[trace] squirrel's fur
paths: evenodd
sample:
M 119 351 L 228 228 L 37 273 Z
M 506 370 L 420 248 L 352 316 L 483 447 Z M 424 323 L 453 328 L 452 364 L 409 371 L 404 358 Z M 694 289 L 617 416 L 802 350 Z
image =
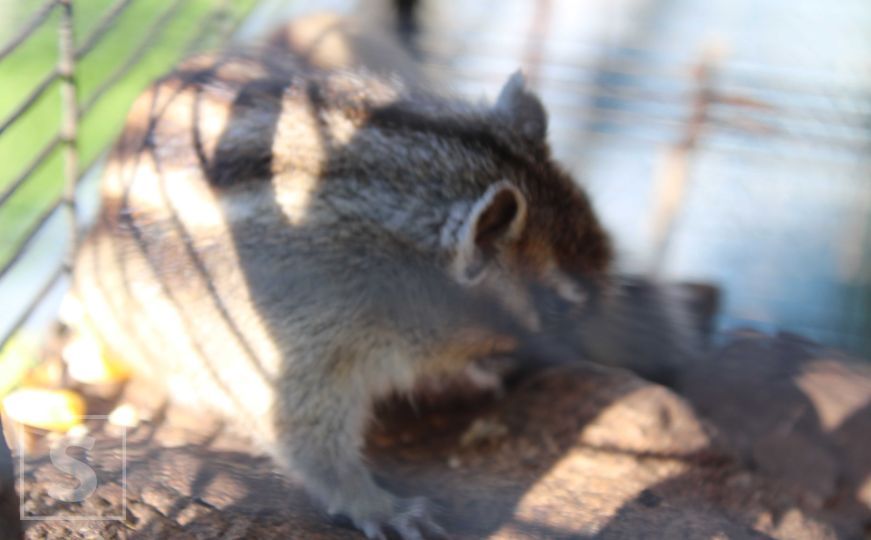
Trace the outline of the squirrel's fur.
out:
M 417 501 L 399 500 L 374 483 L 358 452 L 372 402 L 391 392 L 409 392 L 420 379 L 455 374 L 477 359 L 513 352 L 536 340 L 559 314 L 553 302 L 574 310 L 592 301 L 584 286 L 602 279 L 612 256 L 609 243 L 584 193 L 549 155 L 544 107 L 515 74 L 492 106 L 442 97 L 397 80 L 359 70 L 322 72 L 260 57 L 232 55 L 193 59 L 156 84 L 136 102 L 104 175 L 102 212 L 78 256 L 74 281 L 91 319 L 106 341 L 145 376 L 162 382 L 174 397 L 213 407 L 245 429 L 334 512 L 346 515 L 369 536 L 379 538 L 391 527 L 405 537 L 436 528 Z

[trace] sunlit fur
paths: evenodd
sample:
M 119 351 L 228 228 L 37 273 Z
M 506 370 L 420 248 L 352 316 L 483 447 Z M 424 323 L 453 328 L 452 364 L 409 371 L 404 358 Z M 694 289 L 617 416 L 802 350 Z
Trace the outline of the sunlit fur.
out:
M 516 76 L 493 107 L 436 96 L 393 79 L 360 72 L 317 73 L 274 58 L 230 56 L 195 59 L 153 86 L 135 105 L 105 175 L 102 213 L 77 262 L 75 284 L 97 329 L 117 352 L 167 389 L 173 398 L 214 407 L 260 442 L 286 470 L 298 475 L 331 512 L 346 514 L 367 534 L 376 538 L 388 523 L 401 531 L 432 526 L 418 503 L 399 500 L 376 485 L 358 454 L 372 402 L 389 393 L 410 391 L 420 379 L 462 372 L 473 360 L 514 351 L 539 329 L 536 288 L 548 288 L 572 303 L 584 301 L 576 283 L 599 279 L 610 261 L 610 246 L 583 191 L 550 158 L 543 106 Z

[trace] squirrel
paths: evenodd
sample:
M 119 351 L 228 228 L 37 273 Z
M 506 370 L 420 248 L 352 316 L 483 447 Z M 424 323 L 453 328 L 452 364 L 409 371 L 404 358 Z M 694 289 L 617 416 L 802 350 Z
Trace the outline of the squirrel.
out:
M 611 260 L 611 244 L 582 188 L 550 157 L 545 109 L 519 72 L 510 77 L 493 105 L 469 103 L 361 69 L 322 71 L 265 55 L 229 54 L 194 58 L 155 84 L 135 102 L 103 175 L 101 213 L 78 253 L 73 285 L 99 335 L 143 376 L 160 382 L 174 399 L 214 408 L 260 443 L 283 470 L 296 475 L 330 513 L 344 515 L 369 538 L 384 538 L 391 531 L 406 539 L 441 533 L 424 500 L 399 498 L 377 485 L 359 452 L 373 403 L 386 395 L 410 393 L 420 381 L 455 376 L 479 360 L 523 351 L 544 352 L 564 319 L 597 303 Z

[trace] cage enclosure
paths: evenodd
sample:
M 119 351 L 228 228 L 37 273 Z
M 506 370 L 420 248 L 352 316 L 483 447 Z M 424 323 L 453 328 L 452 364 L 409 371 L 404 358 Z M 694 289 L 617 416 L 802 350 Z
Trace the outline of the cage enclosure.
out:
M 140 0 L 0 0 L 0 163 L 0 397 L 32 390 L 31 401 L 6 401 L 3 422 L 13 459 L 0 452 L 0 515 L 25 520 L 25 536 L 162 536 L 352 538 L 356 532 L 329 525 L 297 481 L 275 475 L 271 461 L 210 414 L 155 401 L 151 389 L 102 383 L 129 375 L 97 349 L 71 343 L 56 323 L 77 248 L 98 210 L 100 175 L 132 102 L 149 84 L 195 53 L 276 45 L 276 35 L 292 50 L 301 39 L 317 65 L 361 64 L 374 72 L 416 73 L 430 85 L 469 99 L 493 102 L 510 74 L 520 68 L 549 113 L 548 139 L 557 158 L 586 189 L 616 248 L 616 271 L 640 304 L 665 290 L 678 296 L 709 347 L 662 387 L 626 372 L 574 366 L 513 381 L 500 395 L 461 395 L 452 400 L 389 403 L 368 436 L 365 451 L 382 482 L 402 495 L 427 494 L 453 538 L 659 537 L 866 537 L 871 526 L 871 367 L 859 358 L 871 358 L 871 3 L 859 0 L 590 0 L 173 0 L 159 3 Z M 52 444 L 91 437 L 91 451 L 73 454 L 97 470 L 94 494 L 72 502 L 57 494 L 71 479 L 50 457 Z M 61 426 L 20 421 L 49 403 L 85 421 Z M 101 356 L 97 384 L 76 379 L 70 356 Z M 8 460 L 15 461 L 20 499 L 8 487 Z

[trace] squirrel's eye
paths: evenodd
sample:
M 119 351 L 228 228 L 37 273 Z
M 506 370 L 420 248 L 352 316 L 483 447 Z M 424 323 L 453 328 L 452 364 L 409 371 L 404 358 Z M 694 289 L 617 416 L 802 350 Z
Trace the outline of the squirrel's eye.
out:
M 579 283 L 563 273 L 557 270 L 553 270 L 547 277 L 548 284 L 562 300 L 570 304 L 577 306 L 585 304 L 588 299 L 588 294 L 585 288 Z
M 565 318 L 579 315 L 584 302 L 576 298 L 572 300 L 568 300 L 558 291 L 550 287 L 541 287 L 536 290 L 535 294 L 536 302 L 541 313 L 545 319 L 554 322 Z
M 587 293 L 583 287 L 575 282 L 566 280 L 560 283 L 557 287 L 557 292 L 565 301 L 575 305 L 582 305 L 587 301 L 588 297 Z

